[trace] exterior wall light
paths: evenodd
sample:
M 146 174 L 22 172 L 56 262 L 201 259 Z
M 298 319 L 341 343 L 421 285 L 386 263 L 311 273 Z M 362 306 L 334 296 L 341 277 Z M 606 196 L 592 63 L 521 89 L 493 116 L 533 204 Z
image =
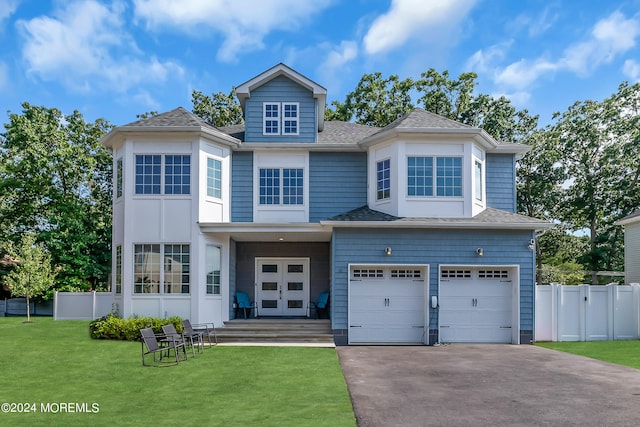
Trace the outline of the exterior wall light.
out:
M 484 252 L 483 253 L 483 248 L 480 248 L 476 249 L 476 254 L 479 256 L 483 256 Z
M 384 253 L 388 256 L 390 256 L 392 253 L 392 249 L 391 247 L 387 247 L 384 249 Z
M 531 239 L 528 246 L 528 249 L 533 250 L 535 249 L 535 240 L 533 239 Z

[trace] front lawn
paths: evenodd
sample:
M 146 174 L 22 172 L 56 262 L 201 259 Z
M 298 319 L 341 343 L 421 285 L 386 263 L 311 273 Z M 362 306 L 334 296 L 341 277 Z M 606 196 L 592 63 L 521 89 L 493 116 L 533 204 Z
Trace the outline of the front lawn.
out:
M 640 341 L 636 340 L 631 340 L 627 341 L 601 341 L 579 342 L 542 342 L 536 343 L 536 345 L 547 348 L 566 352 L 630 367 L 640 369 Z
M 36 317 L 31 324 L 22 323 L 24 318 L 0 318 L 0 346 L 2 353 L 0 376 L 0 425 L 32 426 L 71 425 L 122 425 L 285 426 L 355 426 L 355 419 L 346 385 L 335 349 L 299 347 L 214 347 L 176 366 L 160 368 L 142 367 L 140 357 L 141 345 L 137 342 L 90 340 L 87 321 L 54 321 L 50 318 Z M 6 413 L 6 408 L 31 412 L 27 413 Z M 84 411 L 72 413 L 69 408 Z

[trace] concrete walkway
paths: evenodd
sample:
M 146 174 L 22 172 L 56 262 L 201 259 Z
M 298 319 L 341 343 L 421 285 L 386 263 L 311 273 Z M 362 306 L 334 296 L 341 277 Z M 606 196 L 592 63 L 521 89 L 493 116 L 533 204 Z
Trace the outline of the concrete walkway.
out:
M 633 369 L 529 345 L 477 345 L 455 344 L 441 347 L 360 346 L 336 347 L 338 352 L 360 427 L 373 426 L 640 426 L 640 370 Z

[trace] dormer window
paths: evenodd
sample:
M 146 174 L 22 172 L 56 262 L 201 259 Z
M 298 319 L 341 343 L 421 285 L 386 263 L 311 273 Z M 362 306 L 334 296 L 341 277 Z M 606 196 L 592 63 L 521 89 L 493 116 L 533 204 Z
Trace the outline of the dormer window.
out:
M 283 102 L 265 102 L 263 105 L 263 135 L 299 135 L 299 103 Z
M 434 157 L 412 156 L 408 158 L 407 181 L 407 196 L 428 197 L 434 196 L 443 197 L 458 197 L 462 196 L 462 158 L 458 157 Z
M 388 159 L 377 162 L 377 200 L 384 200 L 390 198 L 391 183 L 390 178 L 390 159 Z

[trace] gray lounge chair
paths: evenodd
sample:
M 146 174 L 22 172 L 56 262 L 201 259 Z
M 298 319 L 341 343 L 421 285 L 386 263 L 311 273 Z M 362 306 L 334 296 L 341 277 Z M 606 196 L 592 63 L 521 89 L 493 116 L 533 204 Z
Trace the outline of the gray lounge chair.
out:
M 153 354 L 153 358 L 155 363 L 159 362 L 164 363 L 170 363 L 174 365 L 178 364 L 180 360 L 180 350 L 182 349 L 185 361 L 186 359 L 186 349 L 184 341 L 178 341 L 168 336 L 163 335 L 159 336 L 156 335 L 151 328 L 140 329 L 141 336 L 142 360 L 143 366 L 168 366 L 166 365 L 161 365 L 147 364 L 145 358 L 148 354 Z M 163 361 L 163 353 L 166 352 L 168 357 L 172 349 L 176 360 Z M 158 338 L 162 339 L 163 345 L 161 346 Z M 160 357 L 157 357 L 158 353 Z
M 182 322 L 185 337 L 191 337 L 191 339 L 197 342 L 199 348 L 199 352 L 204 350 L 204 344 L 205 338 L 210 346 L 212 345 L 211 336 L 213 334 L 215 340 L 215 344 L 218 343 L 214 323 L 209 323 L 191 324 L 190 319 L 183 319 Z
M 192 337 L 185 336 L 183 333 L 178 333 L 173 324 L 168 324 L 162 326 L 163 333 L 168 337 L 175 341 L 184 343 L 185 347 L 190 346 L 194 357 L 195 355 L 194 343 Z

